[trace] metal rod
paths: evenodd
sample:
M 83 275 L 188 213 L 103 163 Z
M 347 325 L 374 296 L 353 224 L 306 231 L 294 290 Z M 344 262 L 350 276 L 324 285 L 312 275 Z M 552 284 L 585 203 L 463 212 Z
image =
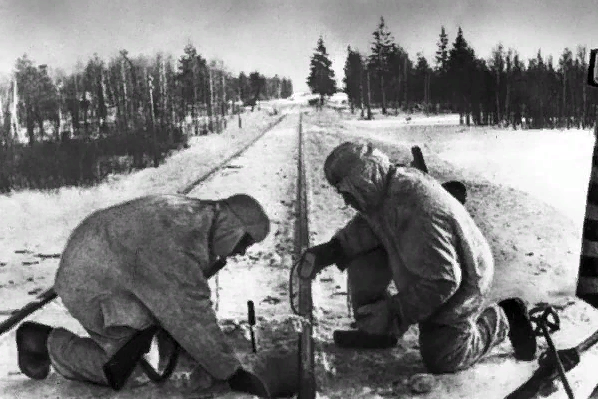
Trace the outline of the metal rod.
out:
M 572 389 L 566 376 L 566 372 L 561 360 L 559 354 L 545 325 L 541 325 L 542 332 L 546 340 L 550 350 L 552 354 L 554 354 L 558 372 L 559 376 L 567 394 L 569 399 L 574 399 L 574 395 Z
M 316 395 L 316 385 L 314 369 L 314 348 L 313 335 L 312 288 L 310 280 L 299 279 L 299 313 L 304 319 L 302 327 L 302 331 L 299 335 L 299 363 L 300 367 L 298 399 L 315 399 Z M 298 167 L 297 190 L 297 211 L 298 217 L 296 223 L 295 237 L 296 253 L 298 257 L 309 247 L 309 241 L 307 205 L 306 180 L 303 153 L 303 145 L 302 114 L 300 114 L 298 132 Z
M 257 352 L 255 336 L 254 329 L 254 327 L 256 323 L 255 312 L 254 303 L 252 300 L 248 300 L 250 301 L 247 301 L 248 313 L 248 321 L 250 328 L 250 333 L 252 349 L 255 354 Z

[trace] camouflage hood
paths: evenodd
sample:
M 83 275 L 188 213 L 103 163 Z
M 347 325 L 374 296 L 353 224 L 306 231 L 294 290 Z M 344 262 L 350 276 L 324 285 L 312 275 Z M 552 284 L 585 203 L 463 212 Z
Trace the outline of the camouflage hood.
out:
M 362 211 L 367 212 L 376 208 L 382 203 L 387 187 L 388 175 L 392 168 L 392 164 L 388 157 L 370 143 L 365 144 L 352 142 L 345 142 L 334 149 L 325 160 L 324 171 L 327 181 L 339 191 L 350 194 L 356 201 Z
M 270 230 L 270 222 L 268 217 L 261 205 L 251 196 L 243 194 L 236 194 L 219 202 L 223 205 L 218 213 L 214 225 L 214 230 L 211 244 L 214 255 L 224 257 L 229 255 L 245 234 L 249 234 L 254 242 L 261 242 L 266 238 Z

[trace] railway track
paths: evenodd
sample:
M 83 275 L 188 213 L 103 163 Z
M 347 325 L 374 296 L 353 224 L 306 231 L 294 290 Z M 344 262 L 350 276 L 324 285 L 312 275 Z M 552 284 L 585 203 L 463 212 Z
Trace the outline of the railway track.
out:
M 298 279 L 298 308 L 304 322 L 299 333 L 298 347 L 300 370 L 298 381 L 300 389 L 299 399 L 314 399 L 316 394 L 313 331 L 312 296 L 311 283 Z M 304 160 L 302 118 L 302 114 L 299 114 L 299 122 L 297 128 L 297 170 L 295 214 L 296 218 L 294 222 L 294 258 L 298 259 L 309 246 L 308 212 L 306 174 Z M 247 144 L 189 184 L 176 192 L 180 194 L 187 195 L 199 185 L 215 175 L 234 160 L 242 155 L 288 116 L 282 115 L 270 124 L 257 136 Z M 26 318 L 52 301 L 57 297 L 52 287 L 41 293 L 33 300 L 21 309 L 14 310 L 9 317 L 0 323 L 0 336 L 11 330 Z
M 313 317 L 312 288 L 311 283 L 298 278 L 299 283 L 298 296 L 299 301 L 298 312 L 304 322 L 301 323 L 301 331 L 299 334 L 299 354 L 300 358 L 299 367 L 300 372 L 299 381 L 299 399 L 315 399 L 316 395 L 315 366 L 314 362 L 315 358 L 313 335 Z M 302 253 L 310 246 L 308 220 L 307 185 L 303 150 L 304 144 L 302 122 L 302 115 L 300 113 L 298 129 L 298 161 L 296 214 L 297 216 L 295 228 L 295 251 L 296 259 L 300 258 Z

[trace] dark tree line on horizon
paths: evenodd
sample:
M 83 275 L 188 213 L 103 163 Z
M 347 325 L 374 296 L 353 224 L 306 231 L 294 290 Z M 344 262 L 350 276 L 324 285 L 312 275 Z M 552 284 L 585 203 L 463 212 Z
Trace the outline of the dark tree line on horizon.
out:
M 159 53 L 150 57 L 132 56 L 125 50 L 106 61 L 95 55 L 84 64 L 78 64 L 70 74 L 60 70 L 50 71 L 47 65 L 37 65 L 26 53 L 16 61 L 14 75 L 10 82 L 0 87 L 0 192 L 23 187 L 50 188 L 73 184 L 93 184 L 107 174 L 118 170 L 120 166 L 110 162 L 118 157 L 131 160 L 127 168 L 142 168 L 150 165 L 157 166 L 170 150 L 186 145 L 187 136 L 221 132 L 229 117 L 243 111 L 242 105 L 255 106 L 258 100 L 289 97 L 293 92 L 292 81 L 284 77 L 267 77 L 256 71 L 234 75 L 228 71 L 223 62 L 205 59 L 190 42 L 177 60 L 170 54 Z
M 493 48 L 491 56 L 487 59 L 479 58 L 467 41 L 460 27 L 451 45 L 445 27 L 441 28 L 435 56 L 432 64 L 419 52 L 414 60 L 394 39 L 382 17 L 373 35 L 370 51 L 367 55 L 349 46 L 345 63 L 343 85 L 348 96 L 352 112 L 359 108 L 364 118 L 371 118 L 371 107 L 378 107 L 384 115 L 391 109 L 395 111 L 419 109 L 427 113 L 458 112 L 462 124 L 491 125 L 531 128 L 551 128 L 592 127 L 596 120 L 596 107 L 598 103 L 598 91 L 586 86 L 589 51 L 583 46 L 578 46 L 574 51 L 566 47 L 558 59 L 543 55 L 540 49 L 535 57 L 525 61 L 515 49 L 506 49 L 499 43 Z

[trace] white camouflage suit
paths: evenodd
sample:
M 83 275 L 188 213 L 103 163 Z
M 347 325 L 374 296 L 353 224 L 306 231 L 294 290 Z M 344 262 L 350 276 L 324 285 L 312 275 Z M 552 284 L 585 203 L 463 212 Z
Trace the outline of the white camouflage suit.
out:
M 509 329 L 505 312 L 497 305 L 485 307 L 484 300 L 493 280 L 494 266 L 491 250 L 487 241 L 465 208 L 433 178 L 412 167 L 394 167 L 385 154 L 370 145 L 346 142 L 334 149 L 325 162 L 324 171 L 329 182 L 339 191 L 351 194 L 362 211 L 334 236 L 340 241 L 344 254 L 351 260 L 340 265 L 341 270 L 347 269 L 354 311 L 361 306 L 386 298 L 389 302 L 395 330 L 403 334 L 411 324 L 419 324 L 420 349 L 424 364 L 430 372 L 439 373 L 452 372 L 469 367 L 507 337 Z M 399 293 L 391 297 L 386 290 L 392 278 Z
M 55 290 L 72 316 L 77 319 L 89 334 L 90 338 L 78 336 L 62 328 L 53 329 L 48 339 L 48 348 L 53 367 L 66 378 L 107 385 L 102 367 L 108 360 L 135 332 L 157 324 L 164 328 L 198 364 L 216 380 L 225 380 L 237 370 L 240 364 L 232 349 L 227 345 L 224 333 L 220 329 L 212 306 L 210 289 L 206 276 L 217 257 L 227 257 L 247 232 L 256 243 L 262 241 L 269 234 L 270 222 L 263 209 L 256 200 L 246 195 L 237 195 L 220 201 L 206 201 L 180 195 L 152 195 L 127 202 L 90 214 L 71 234 L 62 256 L 55 280 Z

